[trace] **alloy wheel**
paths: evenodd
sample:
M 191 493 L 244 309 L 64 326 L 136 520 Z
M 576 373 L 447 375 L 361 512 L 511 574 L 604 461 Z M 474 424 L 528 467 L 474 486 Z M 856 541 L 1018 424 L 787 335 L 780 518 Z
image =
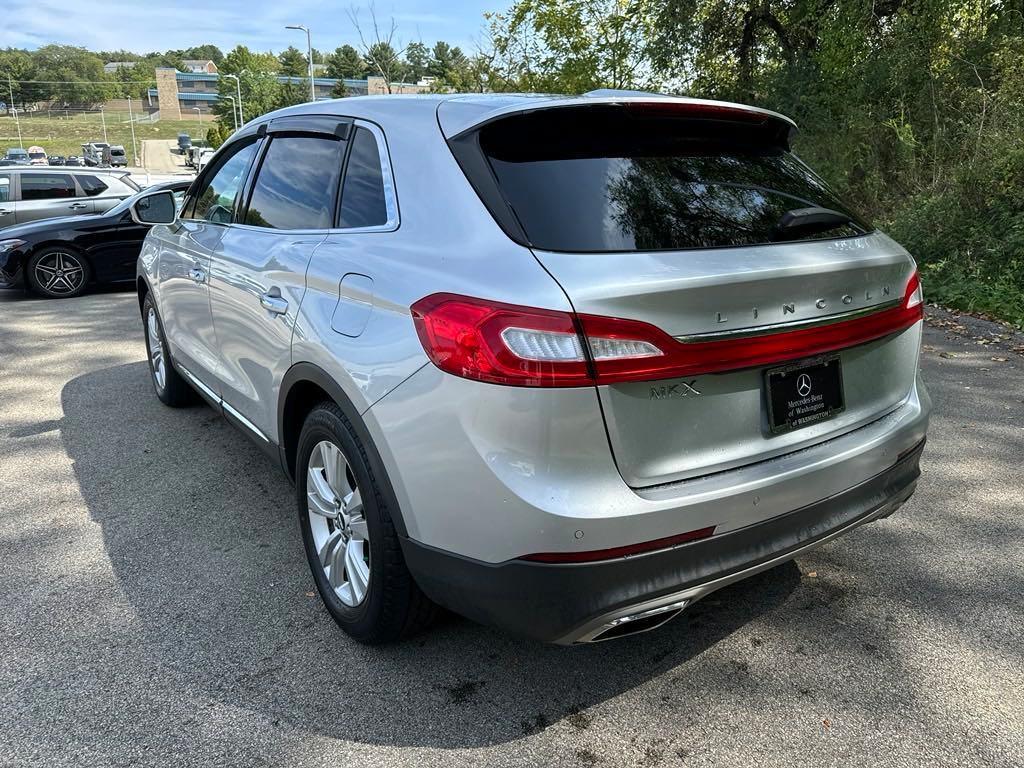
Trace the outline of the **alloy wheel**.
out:
M 67 295 L 75 292 L 81 287 L 85 277 L 85 270 L 79 259 L 71 253 L 59 251 L 54 251 L 40 258 L 34 268 L 36 281 L 46 291 L 54 295 Z
M 147 330 L 151 368 L 154 379 L 159 390 L 164 390 L 166 383 L 166 361 L 158 322 L 155 310 L 150 306 L 147 315 Z
M 345 606 L 354 607 L 360 605 L 366 597 L 370 582 L 370 556 L 369 535 L 361 493 L 349 463 L 338 446 L 327 440 L 315 444 L 310 456 L 307 475 L 307 506 L 311 532 L 318 559 L 332 589 Z

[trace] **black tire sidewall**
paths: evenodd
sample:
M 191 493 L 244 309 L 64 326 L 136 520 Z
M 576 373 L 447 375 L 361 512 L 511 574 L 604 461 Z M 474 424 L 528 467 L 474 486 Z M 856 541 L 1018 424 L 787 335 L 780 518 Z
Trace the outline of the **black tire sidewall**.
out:
M 366 463 L 362 447 L 344 420 L 332 408 L 317 406 L 308 416 L 299 438 L 295 483 L 299 522 L 305 551 L 312 575 L 325 606 L 338 624 L 357 639 L 364 639 L 376 633 L 384 612 L 382 581 L 387 577 L 381 570 L 385 559 L 383 553 L 383 537 L 388 535 L 390 526 L 382 519 L 383 511 L 378 491 Z M 308 465 L 313 448 L 322 440 L 329 440 L 341 449 L 354 475 L 361 494 L 370 540 L 370 583 L 364 600 L 357 606 L 346 606 L 330 586 L 316 551 L 309 520 L 306 494 Z
M 52 299 L 74 298 L 84 293 L 90 282 L 92 276 L 91 267 L 84 255 L 74 247 L 66 246 L 57 247 L 51 246 L 42 249 L 32 255 L 27 261 L 25 274 L 26 284 L 32 292 L 39 296 Z M 62 294 L 50 292 L 37 282 L 35 275 L 35 267 L 41 259 L 56 251 L 68 254 L 77 260 L 83 269 L 82 283 L 72 293 Z

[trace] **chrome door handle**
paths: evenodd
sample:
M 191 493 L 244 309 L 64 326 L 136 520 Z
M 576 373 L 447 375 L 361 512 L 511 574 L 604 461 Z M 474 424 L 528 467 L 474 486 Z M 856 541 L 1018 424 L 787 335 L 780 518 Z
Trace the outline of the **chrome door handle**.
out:
M 204 271 L 197 267 L 189 270 L 188 274 L 191 279 L 197 283 L 201 283 L 205 282 L 206 275 Z
M 271 293 L 265 293 L 260 296 L 261 306 L 266 310 L 275 314 L 286 314 L 288 307 L 288 301 L 279 295 L 275 295 Z
M 14 212 L 4 209 L 0 209 L 0 216 L 6 216 L 11 214 Z
M 87 204 L 81 203 L 74 203 L 69 205 L 69 208 L 75 210 L 79 210 L 87 208 Z

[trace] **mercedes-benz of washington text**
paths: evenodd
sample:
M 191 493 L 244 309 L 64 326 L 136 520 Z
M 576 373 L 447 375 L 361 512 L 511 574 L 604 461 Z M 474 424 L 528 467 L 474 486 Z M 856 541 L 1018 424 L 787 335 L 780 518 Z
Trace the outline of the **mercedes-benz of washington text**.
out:
M 512 633 L 561 644 L 599 641 L 656 628 L 707 594 L 894 512 L 915 490 L 931 404 L 918 372 L 924 302 L 915 262 L 905 250 L 845 204 L 789 147 L 797 126 L 779 114 L 742 105 L 603 90 L 582 96 L 448 95 L 349 98 L 288 108 L 248 122 L 223 145 L 193 183 L 178 214 L 169 191 L 143 195 L 131 208 L 137 221 L 152 225 L 138 261 L 138 293 L 156 396 L 169 406 L 185 405 L 201 396 L 266 450 L 293 481 L 305 554 L 326 608 L 346 632 L 365 643 L 392 641 L 425 627 L 439 606 Z

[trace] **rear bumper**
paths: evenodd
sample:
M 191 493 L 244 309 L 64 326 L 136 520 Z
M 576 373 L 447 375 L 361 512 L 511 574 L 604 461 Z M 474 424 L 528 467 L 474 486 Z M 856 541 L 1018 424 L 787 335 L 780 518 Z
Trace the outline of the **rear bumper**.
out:
M 641 613 L 669 619 L 684 607 L 717 589 L 788 560 L 866 522 L 889 515 L 912 495 L 920 473 L 919 462 L 924 445 L 923 439 L 887 469 L 843 491 L 790 512 L 704 540 L 648 554 L 588 564 L 557 565 L 513 560 L 493 564 L 462 557 L 407 539 L 402 544 L 408 566 L 424 592 L 435 601 L 467 617 L 513 633 L 560 644 L 598 640 L 615 635 L 624 618 Z M 654 628 L 661 620 L 645 619 L 644 628 Z

